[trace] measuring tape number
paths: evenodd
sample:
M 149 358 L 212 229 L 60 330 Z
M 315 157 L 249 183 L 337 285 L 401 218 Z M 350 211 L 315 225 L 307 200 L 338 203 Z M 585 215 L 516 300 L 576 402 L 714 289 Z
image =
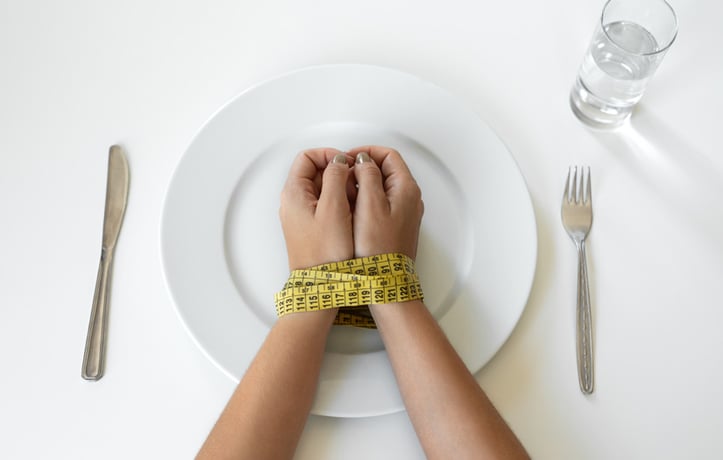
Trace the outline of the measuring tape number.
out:
M 335 324 L 372 328 L 376 327 L 367 306 L 371 304 L 383 304 L 423 299 L 423 294 L 413 260 L 405 255 L 397 253 L 390 253 L 324 264 L 304 269 L 292 271 L 282 290 L 275 294 L 276 313 L 279 317 L 291 313 L 339 308 L 339 312 L 335 320 Z

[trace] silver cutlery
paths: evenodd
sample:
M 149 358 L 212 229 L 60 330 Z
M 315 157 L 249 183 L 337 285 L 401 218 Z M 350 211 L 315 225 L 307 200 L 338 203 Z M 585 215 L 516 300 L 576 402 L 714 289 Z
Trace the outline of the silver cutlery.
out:
M 98 380 L 103 376 L 105 364 L 105 345 L 108 325 L 109 283 L 114 252 L 126 207 L 129 183 L 129 170 L 127 160 L 121 146 L 112 145 L 109 152 L 106 196 L 101 254 L 92 307 L 86 340 L 81 375 L 85 380 Z
M 577 299 L 577 327 L 576 348 L 579 383 L 581 390 L 584 394 L 592 394 L 594 386 L 592 320 L 587 269 L 585 242 L 587 236 L 591 228 L 593 217 L 590 172 L 590 168 L 585 172 L 585 168 L 570 167 L 566 182 L 562 201 L 561 214 L 563 225 L 568 234 L 575 244 L 578 254 Z

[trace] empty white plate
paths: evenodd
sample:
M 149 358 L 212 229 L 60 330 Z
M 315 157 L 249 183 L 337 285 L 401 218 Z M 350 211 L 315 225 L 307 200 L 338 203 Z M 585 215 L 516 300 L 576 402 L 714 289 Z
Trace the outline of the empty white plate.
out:
M 505 342 L 524 310 L 534 276 L 537 246 L 535 217 L 526 185 L 510 153 L 487 125 L 476 115 L 445 91 L 414 76 L 384 68 L 360 65 L 332 65 L 303 69 L 263 83 L 237 96 L 213 116 L 197 134 L 176 169 L 165 199 L 161 230 L 162 259 L 167 284 L 182 322 L 204 353 L 232 379 L 239 381 L 275 320 L 273 296 L 288 276 L 285 246 L 278 219 L 279 195 L 293 158 L 302 150 L 325 145 L 343 150 L 360 145 L 379 144 L 399 150 L 421 186 L 425 207 L 417 263 L 426 303 L 470 370 L 479 371 Z M 313 414 L 350 417 L 389 413 L 404 409 L 386 353 L 377 331 L 335 326 L 330 334 Z

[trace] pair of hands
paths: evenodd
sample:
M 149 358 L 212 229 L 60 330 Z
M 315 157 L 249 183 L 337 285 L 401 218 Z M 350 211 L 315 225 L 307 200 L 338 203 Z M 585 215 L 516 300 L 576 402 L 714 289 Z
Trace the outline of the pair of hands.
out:
M 423 210 L 421 191 L 400 154 L 393 149 L 376 146 L 363 146 L 345 153 L 331 148 L 312 149 L 301 153 L 293 163 L 281 196 L 280 217 L 287 248 L 289 268 L 293 270 L 330 262 L 391 252 L 400 252 L 414 259 L 416 255 L 419 231 Z

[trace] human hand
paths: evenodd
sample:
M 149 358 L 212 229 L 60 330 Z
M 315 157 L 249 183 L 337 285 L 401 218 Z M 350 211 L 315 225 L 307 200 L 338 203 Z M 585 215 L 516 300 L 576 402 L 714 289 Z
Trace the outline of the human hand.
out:
M 282 191 L 279 213 L 287 248 L 288 262 L 290 270 L 305 268 L 323 263 L 350 259 L 354 254 L 354 247 L 352 231 L 352 215 L 350 207 L 350 172 L 349 164 L 353 157 L 348 157 L 339 150 L 328 148 L 307 150 L 299 154 L 291 167 L 288 178 Z
M 353 215 L 354 252 L 356 257 L 363 257 L 383 253 L 398 252 L 415 259 L 417 249 L 419 230 L 424 209 L 420 189 L 400 154 L 393 149 L 377 146 L 366 146 L 353 149 L 348 153 L 357 159 L 353 170 L 358 186 Z

